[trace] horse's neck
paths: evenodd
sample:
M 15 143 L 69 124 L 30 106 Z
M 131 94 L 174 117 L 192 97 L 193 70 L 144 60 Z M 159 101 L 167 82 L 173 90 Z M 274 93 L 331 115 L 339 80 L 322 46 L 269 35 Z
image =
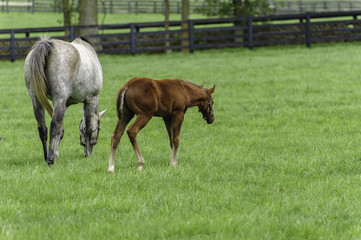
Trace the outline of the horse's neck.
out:
M 189 102 L 188 103 L 188 107 L 191 107 L 200 105 L 203 100 L 207 97 L 205 90 L 201 87 L 195 84 L 186 82 L 185 84 L 186 90 L 187 88 Z

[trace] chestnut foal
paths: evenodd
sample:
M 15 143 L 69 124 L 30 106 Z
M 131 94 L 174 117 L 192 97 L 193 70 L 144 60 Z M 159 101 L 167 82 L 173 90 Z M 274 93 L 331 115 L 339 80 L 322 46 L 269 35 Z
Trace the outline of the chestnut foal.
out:
M 178 79 L 153 80 L 148 78 L 133 78 L 126 83 L 120 90 L 118 94 L 116 106 L 117 106 L 118 120 L 117 124 L 111 138 L 111 148 L 108 172 L 114 172 L 114 162 L 116 150 L 126 127 L 135 114 L 137 115 L 136 119 L 132 125 L 126 130 L 137 157 L 138 165 L 138 170 L 141 170 L 144 164 L 144 160 L 139 149 L 136 139 L 137 134 L 150 120 L 154 116 L 162 117 L 165 123 L 168 133 L 172 150 L 171 165 L 173 166 L 177 165 L 176 155 L 180 140 L 180 130 L 187 108 L 197 106 L 208 124 L 212 124 L 214 120 L 213 107 L 213 100 L 211 94 L 215 91 L 215 86 L 209 89 L 197 85 L 189 82 Z

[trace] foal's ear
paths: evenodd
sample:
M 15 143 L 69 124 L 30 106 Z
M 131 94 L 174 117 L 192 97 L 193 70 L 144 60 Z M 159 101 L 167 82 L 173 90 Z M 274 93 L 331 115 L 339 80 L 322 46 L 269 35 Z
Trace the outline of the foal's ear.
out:
M 215 89 L 215 84 L 213 87 L 208 90 L 210 94 L 214 93 Z
M 103 111 L 99 113 L 99 117 L 102 117 L 105 113 L 107 110 L 106 108 L 104 111 L 103 109 Z

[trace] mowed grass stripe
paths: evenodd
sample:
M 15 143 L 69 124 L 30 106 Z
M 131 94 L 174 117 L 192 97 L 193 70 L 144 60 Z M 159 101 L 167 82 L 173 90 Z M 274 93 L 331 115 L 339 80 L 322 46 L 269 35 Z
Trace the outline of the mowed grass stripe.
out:
M 65 115 L 65 134 L 60 146 L 60 155 L 51 169 L 44 163 L 36 123 L 23 78 L 23 61 L 0 62 L 0 136 L 2 140 L 0 144 L 0 213 L 1 239 L 104 239 L 108 238 L 137 239 L 311 239 L 356 239 L 360 236 L 361 162 L 360 148 L 361 86 L 359 64 L 361 60 L 358 43 L 332 45 L 315 45 L 309 50 L 302 46 L 261 48 L 251 51 L 244 49 L 201 51 L 191 54 L 122 56 L 100 55 L 104 73 L 104 84 L 100 97 L 99 110 L 109 109 L 101 121 L 101 131 L 92 158 L 82 158 L 83 150 L 79 143 L 78 126 L 82 116 L 81 105 L 71 106 Z M 159 79 L 177 77 L 210 87 L 216 84 L 214 96 L 215 122 L 208 126 L 196 108 L 188 109 L 182 129 L 178 156 L 179 166 L 173 169 L 169 164 L 171 152 L 164 124 L 161 119 L 155 118 L 139 133 L 138 142 L 146 163 L 142 172 L 136 172 L 136 156 L 125 134 L 117 151 L 114 174 L 106 174 L 110 147 L 110 137 L 117 121 L 115 103 L 118 90 L 129 79 L 136 76 Z

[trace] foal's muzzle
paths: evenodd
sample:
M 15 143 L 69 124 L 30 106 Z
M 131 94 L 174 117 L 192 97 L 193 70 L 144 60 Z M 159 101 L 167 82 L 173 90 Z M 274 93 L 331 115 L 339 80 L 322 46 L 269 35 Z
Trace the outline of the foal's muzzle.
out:
M 212 112 L 212 114 L 208 116 L 205 120 L 206 120 L 208 124 L 212 124 L 214 121 L 214 115 Z

